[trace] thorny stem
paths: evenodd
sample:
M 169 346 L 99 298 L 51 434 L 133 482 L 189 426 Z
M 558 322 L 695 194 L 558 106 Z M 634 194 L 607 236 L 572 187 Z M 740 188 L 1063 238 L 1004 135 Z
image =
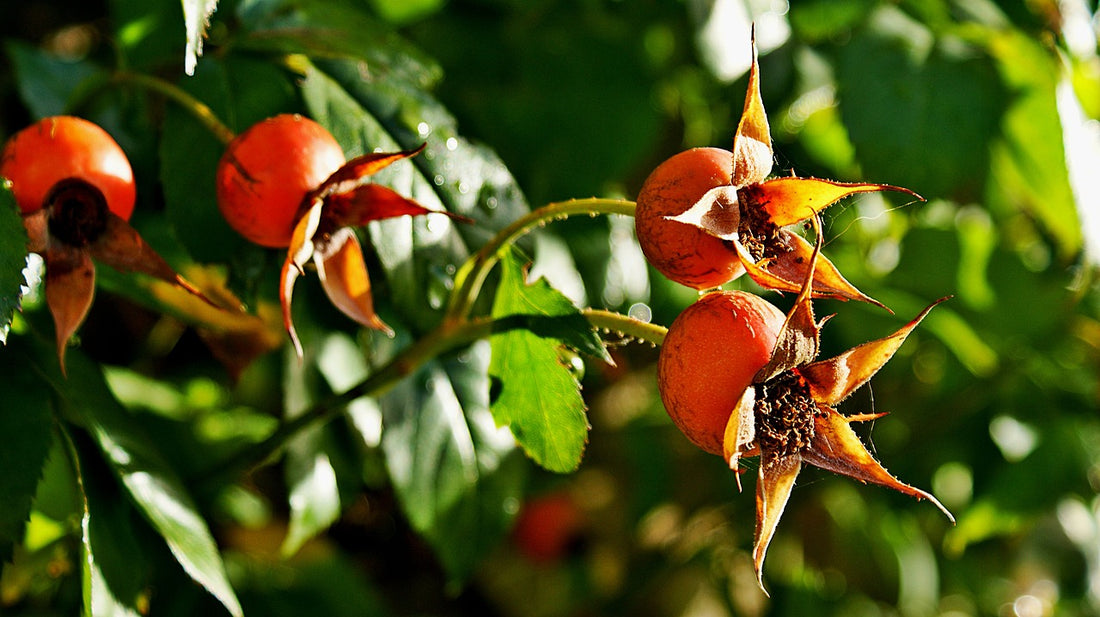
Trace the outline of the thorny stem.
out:
M 155 76 L 127 71 L 117 71 L 85 92 L 69 105 L 69 109 L 78 109 L 102 90 L 113 85 L 131 85 L 154 92 L 176 103 L 199 121 L 223 144 L 228 144 L 235 136 L 234 132 L 222 122 L 210 107 L 182 89 L 171 83 Z
M 488 274 L 501 257 L 503 250 L 529 231 L 548 222 L 578 215 L 616 214 L 634 216 L 635 205 L 632 201 L 617 199 L 589 198 L 553 203 L 532 211 L 501 230 L 476 253 L 468 259 L 458 271 L 455 278 L 455 291 L 452 295 L 446 312 L 445 321 L 461 320 L 467 317 Z

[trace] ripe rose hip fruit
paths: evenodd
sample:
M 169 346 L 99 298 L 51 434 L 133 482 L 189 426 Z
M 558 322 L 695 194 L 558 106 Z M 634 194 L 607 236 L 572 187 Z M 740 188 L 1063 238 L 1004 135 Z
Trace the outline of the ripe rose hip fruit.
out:
M 284 114 L 269 118 L 254 125 L 236 137 L 229 145 L 218 165 L 216 179 L 218 205 L 229 225 L 250 241 L 267 247 L 282 248 L 290 244 L 294 229 L 304 210 L 303 199 L 345 163 L 344 153 L 335 138 L 321 125 L 300 115 Z
M 573 495 L 566 491 L 557 491 L 533 498 L 525 503 L 519 513 L 512 531 L 513 542 L 522 553 L 533 562 L 549 564 L 557 562 L 569 556 L 570 552 L 579 547 L 584 538 L 585 516 Z
M 752 384 L 754 376 L 770 359 L 785 317 L 775 306 L 755 295 L 740 291 L 717 291 L 705 295 L 687 308 L 674 320 L 661 347 L 658 364 L 658 387 L 664 406 L 675 424 L 693 443 L 708 452 L 722 456 L 724 434 L 731 415 L 737 407 L 743 392 Z
M 690 209 L 711 189 L 730 185 L 734 158 L 730 151 L 717 148 L 694 148 L 674 155 L 655 168 L 647 178 L 638 196 L 635 218 L 636 233 L 644 255 L 655 268 L 671 280 L 696 289 L 714 288 L 731 280 L 745 272 L 736 250 L 726 242 L 695 226 L 666 218 L 679 215 Z
M 30 214 L 46 206 L 48 201 L 58 196 L 51 194 L 62 181 L 84 182 L 98 189 L 111 212 L 123 220 L 128 220 L 134 209 L 136 194 L 132 169 L 124 152 L 107 132 L 92 122 L 72 116 L 57 116 L 44 119 L 18 132 L 8 140 L 0 157 L 0 174 L 11 182 L 12 192 L 23 214 Z
M 105 263 L 122 272 L 140 272 L 178 286 L 213 305 L 199 290 L 177 273 L 142 238 L 127 222 L 134 208 L 136 194 L 132 170 L 125 154 L 109 134 L 93 123 L 76 117 L 58 116 L 44 119 L 12 136 L 5 145 L 0 160 L 0 174 L 10 182 L 11 190 L 20 208 L 28 239 L 27 249 L 42 256 L 46 266 L 45 298 L 55 323 L 58 356 L 63 372 L 66 345 L 86 316 L 94 297 L 95 283 L 94 261 Z

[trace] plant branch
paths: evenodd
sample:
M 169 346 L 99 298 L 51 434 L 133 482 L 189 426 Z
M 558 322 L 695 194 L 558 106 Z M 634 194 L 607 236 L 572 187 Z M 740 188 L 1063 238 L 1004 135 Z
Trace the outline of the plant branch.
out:
M 281 451 L 291 439 L 310 427 L 321 425 L 337 417 L 353 401 L 364 396 L 378 397 L 384 394 L 404 378 L 415 372 L 429 361 L 446 352 L 489 336 L 508 327 L 511 322 L 508 318 L 496 319 L 483 317 L 467 320 L 445 321 L 432 332 L 419 339 L 358 384 L 315 404 L 299 415 L 283 423 L 265 439 L 242 450 L 219 465 L 201 480 L 209 486 L 216 486 L 261 465 Z M 595 328 L 616 332 L 654 344 L 660 344 L 667 330 L 662 326 L 646 323 L 618 313 L 600 309 L 587 309 L 581 312 Z
M 657 345 L 662 344 L 668 329 L 661 325 L 641 321 L 619 313 L 602 309 L 583 309 L 582 314 L 597 329 L 618 333 L 623 336 Z
M 617 199 L 589 198 L 553 203 L 532 211 L 502 229 L 476 253 L 466 260 L 456 274 L 455 289 L 450 298 L 445 320 L 460 320 L 466 318 L 489 272 L 499 260 L 503 250 L 529 231 L 550 221 L 559 220 L 575 215 L 619 214 L 633 216 L 636 205 L 630 201 Z
M 68 105 L 70 109 L 78 109 L 102 90 L 113 85 L 130 85 L 156 93 L 177 104 L 188 112 L 207 128 L 222 144 L 228 144 L 235 136 L 234 132 L 222 122 L 210 107 L 174 84 L 155 76 L 127 71 L 118 71 L 89 88 Z

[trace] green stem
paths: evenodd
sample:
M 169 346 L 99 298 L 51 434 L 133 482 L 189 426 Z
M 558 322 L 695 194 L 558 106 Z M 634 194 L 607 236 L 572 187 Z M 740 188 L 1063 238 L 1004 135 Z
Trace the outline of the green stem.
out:
M 662 345 L 668 329 L 661 325 L 641 321 L 615 312 L 602 309 L 583 309 L 582 314 L 597 329 L 613 332 L 654 345 Z
M 365 379 L 349 389 L 317 403 L 299 415 L 282 424 L 264 440 L 246 448 L 222 463 L 202 480 L 209 486 L 218 486 L 264 463 L 280 452 L 290 440 L 308 428 L 321 425 L 335 418 L 353 401 L 364 396 L 378 397 L 386 393 L 402 379 L 415 372 L 429 361 L 446 352 L 480 339 L 487 338 L 502 327 L 502 321 L 484 317 L 468 320 L 446 321 L 400 353 Z M 587 309 L 582 313 L 594 327 L 621 333 L 636 339 L 659 345 L 667 331 L 661 326 L 642 322 L 624 315 L 604 310 Z
M 117 71 L 85 92 L 70 104 L 70 109 L 78 109 L 102 90 L 113 85 L 130 85 L 154 92 L 177 104 L 188 112 L 207 128 L 222 144 L 228 144 L 235 136 L 234 132 L 220 120 L 209 106 L 177 86 L 160 78 L 151 75 L 126 71 Z
M 501 230 L 462 265 L 455 277 L 455 291 L 451 296 L 446 315 L 446 320 L 460 320 L 468 316 L 474 302 L 478 296 L 485 279 L 492 268 L 499 260 L 503 250 L 529 231 L 550 221 L 563 219 L 575 215 L 619 214 L 633 216 L 635 209 L 634 202 L 617 199 L 589 198 L 553 203 L 528 213 Z

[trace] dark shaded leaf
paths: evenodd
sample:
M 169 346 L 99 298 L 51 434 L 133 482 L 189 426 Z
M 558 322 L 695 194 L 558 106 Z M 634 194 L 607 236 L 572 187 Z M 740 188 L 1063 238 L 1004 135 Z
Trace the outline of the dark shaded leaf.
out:
M 81 525 L 82 529 L 83 583 L 85 615 L 92 617 L 106 616 L 135 617 L 141 613 L 138 608 L 139 596 L 147 592 L 145 588 L 148 583 L 148 563 L 135 530 L 137 512 L 121 493 L 121 488 L 87 439 L 74 442 L 73 454 L 79 462 L 79 482 L 82 489 L 84 505 Z
M 399 81 L 413 83 L 418 88 L 429 88 L 441 78 L 441 71 L 431 59 L 363 11 L 361 7 L 347 0 L 259 0 L 242 4 L 238 14 L 249 32 L 239 43 L 246 49 L 269 51 L 279 54 L 298 53 L 314 57 L 345 58 L 364 61 L 364 77 L 373 81 Z
M 6 341 L 6 334 L 13 318 L 15 310 L 19 308 L 22 295 L 22 287 L 25 282 L 23 269 L 26 265 L 28 237 L 20 216 L 18 208 L 10 191 L 5 187 L 0 186 L 0 342 Z
M 0 565 L 11 558 L 13 545 L 22 542 L 24 528 L 43 467 L 49 454 L 53 422 L 48 385 L 26 369 L 26 357 L 14 344 L 0 352 L 0 391 L 4 392 L 4 404 L 0 412 L 0 469 L 4 470 L 0 476 Z
M 508 506 L 521 496 L 525 465 L 508 430 L 496 426 L 489 410 L 488 343 L 477 343 L 455 358 L 429 364 L 380 400 L 385 428 L 381 443 L 391 478 L 409 523 L 429 541 L 453 582 L 465 581 L 489 550 L 495 546 L 508 529 L 515 511 Z
M 6 44 L 7 55 L 13 63 L 16 76 L 16 87 L 23 102 L 36 119 L 65 113 L 72 93 L 77 87 L 95 75 L 99 70 L 90 62 L 64 60 L 15 40 L 9 40 Z

